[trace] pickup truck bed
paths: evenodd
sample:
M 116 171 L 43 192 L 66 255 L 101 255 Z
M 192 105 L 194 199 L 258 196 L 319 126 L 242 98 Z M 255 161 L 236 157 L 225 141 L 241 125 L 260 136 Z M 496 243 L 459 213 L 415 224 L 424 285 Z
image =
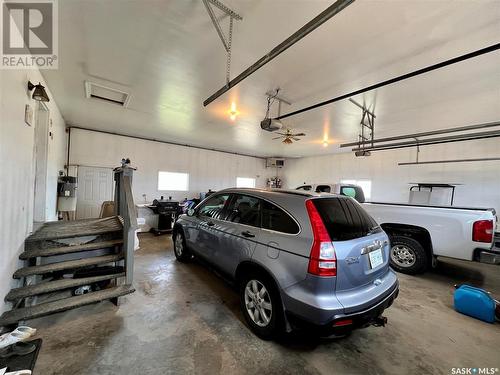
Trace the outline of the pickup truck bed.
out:
M 376 202 L 365 203 L 365 196 L 361 187 L 353 184 L 337 183 L 322 183 L 320 184 L 305 184 L 296 189 L 324 193 L 330 193 L 350 196 L 360 202 L 363 207 L 381 226 L 389 236 L 391 241 L 390 261 L 393 268 L 401 272 L 412 274 L 423 272 L 430 266 L 435 264 L 434 260 L 439 256 L 454 258 L 470 261 L 478 261 L 496 264 L 500 264 L 500 234 L 494 233 L 495 225 L 497 221 L 495 210 L 490 208 L 479 208 L 398 203 Z
M 478 208 L 446 206 L 433 206 L 402 203 L 371 202 L 362 204 L 363 208 L 377 221 L 390 237 L 394 251 L 391 250 L 391 265 L 399 271 L 412 274 L 423 272 L 430 265 L 436 256 L 448 257 L 472 261 L 472 260 L 485 261 L 489 263 L 495 263 L 500 262 L 500 251 L 493 246 L 494 240 L 493 232 L 496 221 L 496 210 L 489 208 Z

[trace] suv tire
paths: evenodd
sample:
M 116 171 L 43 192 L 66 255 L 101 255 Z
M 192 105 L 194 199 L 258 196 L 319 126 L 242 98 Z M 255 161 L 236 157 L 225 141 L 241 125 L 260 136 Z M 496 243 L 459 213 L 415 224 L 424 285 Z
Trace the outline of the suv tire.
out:
M 425 272 L 426 269 L 429 262 L 426 252 L 422 245 L 416 240 L 409 237 L 396 235 L 391 237 L 390 260 L 390 265 L 395 270 L 402 273 L 413 275 Z
M 187 249 L 185 238 L 183 233 L 182 230 L 178 230 L 180 231 L 175 232 L 173 237 L 174 253 L 175 256 L 178 261 L 183 262 L 187 262 L 192 259 L 192 255 L 188 248 Z
M 261 338 L 267 340 L 274 338 L 283 331 L 283 312 L 281 299 L 278 291 L 270 277 L 261 272 L 253 271 L 247 274 L 241 279 L 240 288 L 240 303 L 241 309 L 247 323 L 255 334 Z

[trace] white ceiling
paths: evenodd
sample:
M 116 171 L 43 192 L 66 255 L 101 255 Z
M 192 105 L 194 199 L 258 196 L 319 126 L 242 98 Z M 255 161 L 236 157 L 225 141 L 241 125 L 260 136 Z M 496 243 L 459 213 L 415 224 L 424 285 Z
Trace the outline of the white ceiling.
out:
M 500 42 L 500 1 L 372 1 L 358 0 L 284 53 L 207 107 L 203 107 L 202 102 L 225 83 L 225 52 L 201 0 L 135 1 L 111 0 L 59 1 L 59 70 L 45 71 L 44 75 L 68 125 L 78 126 L 260 156 L 300 156 L 339 152 L 338 143 L 356 139 L 361 111 L 347 100 L 284 120 L 286 126 L 308 134 L 302 141 L 289 146 L 270 139 L 276 135 L 261 130 L 259 124 L 264 116 L 266 104 L 265 92 L 277 87 L 294 104 L 282 107 L 285 113 L 438 62 Z M 499 51 L 367 93 L 354 99 L 376 108 L 376 137 L 500 120 L 500 55 Z M 243 17 L 243 21 L 237 21 L 234 28 L 231 76 L 235 76 L 331 4 L 331 1 L 295 0 L 223 0 Z M 85 79 L 131 93 L 129 108 L 85 98 Z M 227 113 L 232 101 L 236 102 L 240 115 L 233 123 Z M 326 148 L 321 146 L 325 136 L 331 144 Z

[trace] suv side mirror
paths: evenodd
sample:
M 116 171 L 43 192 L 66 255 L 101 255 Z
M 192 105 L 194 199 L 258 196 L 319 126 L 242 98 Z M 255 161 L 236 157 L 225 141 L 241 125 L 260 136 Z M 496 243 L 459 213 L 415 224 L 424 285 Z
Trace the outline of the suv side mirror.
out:
M 194 216 L 195 212 L 196 211 L 192 208 L 191 208 L 187 210 L 187 215 L 190 216 Z

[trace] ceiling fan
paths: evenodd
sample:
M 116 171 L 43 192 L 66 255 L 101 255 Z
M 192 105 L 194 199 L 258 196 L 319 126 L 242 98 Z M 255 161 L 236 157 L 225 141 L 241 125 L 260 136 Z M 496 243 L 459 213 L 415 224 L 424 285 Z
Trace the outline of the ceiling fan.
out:
M 297 137 L 302 137 L 306 135 L 305 133 L 296 133 L 294 134 L 291 129 L 287 128 L 285 133 L 281 132 L 275 132 L 281 136 L 275 137 L 272 139 L 274 140 L 279 139 L 283 139 L 282 142 L 286 144 L 292 144 L 294 140 L 295 141 L 299 141 L 301 139 Z

